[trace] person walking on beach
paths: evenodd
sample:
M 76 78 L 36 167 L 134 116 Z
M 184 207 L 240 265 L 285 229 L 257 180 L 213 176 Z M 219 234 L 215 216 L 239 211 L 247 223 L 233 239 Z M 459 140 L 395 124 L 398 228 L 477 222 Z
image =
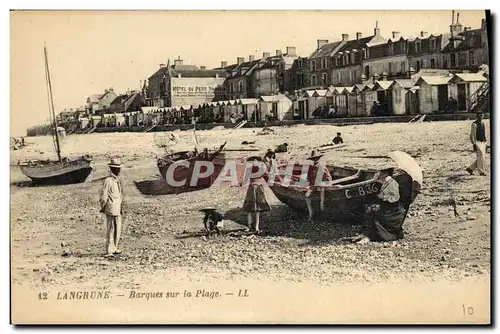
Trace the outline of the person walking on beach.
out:
M 485 159 L 486 143 L 487 141 L 486 136 L 485 125 L 482 119 L 482 113 L 478 112 L 476 115 L 476 120 L 471 124 L 470 139 L 473 145 L 476 156 L 475 161 L 466 169 L 469 174 L 473 175 L 474 171 L 477 170 L 481 176 L 485 176 Z
M 252 178 L 251 177 L 250 182 L 245 198 L 243 205 L 243 210 L 247 213 L 247 217 L 248 231 L 252 231 L 253 214 L 255 214 L 255 226 L 253 231 L 258 234 L 261 232 L 259 227 L 260 223 L 260 212 L 270 211 L 270 207 L 266 199 L 264 191 L 264 185 L 266 182 L 263 176 L 260 177 Z M 251 162 L 256 161 L 263 162 L 263 159 L 258 156 L 248 157 L 247 162 Z M 256 174 L 258 170 L 258 166 L 253 166 L 251 172 Z
M 121 235 L 122 225 L 122 214 L 123 190 L 119 176 L 121 169 L 121 164 L 118 158 L 112 158 L 109 164 L 111 175 L 104 180 L 103 187 L 100 194 L 100 200 L 101 212 L 106 215 L 107 229 L 106 242 L 107 252 L 105 256 L 108 257 L 121 253 L 118 247 Z
M 319 161 L 324 155 L 317 155 L 316 151 L 312 151 L 311 156 L 306 159 L 313 161 L 313 165 L 308 169 L 307 179 L 309 187 L 305 195 L 306 204 L 308 209 L 309 217 L 309 221 L 312 221 L 314 213 L 313 212 L 311 199 L 310 197 L 315 190 L 319 190 L 320 194 L 320 211 L 322 212 L 324 209 L 325 193 L 325 189 L 323 185 L 316 184 L 317 175 L 320 171 L 321 166 L 322 168 L 322 181 L 326 184 L 330 183 L 333 179 L 328 169 L 325 165 L 320 165 Z

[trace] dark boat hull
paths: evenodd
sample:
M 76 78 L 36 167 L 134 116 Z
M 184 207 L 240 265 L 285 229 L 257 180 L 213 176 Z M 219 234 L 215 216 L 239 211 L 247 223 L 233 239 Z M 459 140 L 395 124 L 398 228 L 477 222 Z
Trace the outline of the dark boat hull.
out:
M 175 167 L 173 173 L 173 177 L 176 182 L 180 182 L 185 181 L 185 186 L 182 187 L 206 188 L 212 185 L 222 170 L 226 162 L 224 153 L 218 153 L 208 158 L 199 155 L 188 159 L 179 159 L 189 162 L 189 168 L 180 165 Z M 214 163 L 214 171 L 209 177 L 197 179 L 196 182 L 192 181 L 193 174 L 195 165 L 197 161 L 208 161 Z M 173 163 L 174 162 L 166 164 L 158 162 L 158 167 L 163 179 L 167 180 L 167 174 L 168 170 Z M 207 170 L 202 165 L 201 171 L 202 173 Z M 185 151 L 180 153 L 186 153 Z
M 45 164 L 41 164 L 33 166 L 21 166 L 21 170 L 23 174 L 30 178 L 34 185 L 59 185 L 81 183 L 85 181 L 93 171 L 93 167 L 91 165 L 91 161 L 87 160 L 75 160 L 77 161 L 61 162 L 63 163 L 55 162 Z
M 378 171 L 374 170 L 364 170 L 362 179 L 355 179 L 325 189 L 324 204 L 324 209 L 321 213 L 321 216 L 336 220 L 337 219 L 348 219 L 354 222 L 362 220 L 365 213 L 364 203 L 372 201 L 379 192 L 382 184 L 378 179 Z M 269 184 L 270 189 L 279 200 L 295 211 L 304 214 L 308 213 L 306 198 L 307 187 L 285 186 L 279 183 Z M 416 195 L 411 193 L 414 188 L 412 188 L 412 179 L 404 172 L 394 176 L 400 185 L 401 198 L 405 206 L 409 205 L 414 199 Z M 328 166 L 332 174 L 339 178 L 346 177 L 355 173 L 355 169 Z M 320 213 L 321 194 L 317 189 L 310 196 L 312 208 L 314 213 Z

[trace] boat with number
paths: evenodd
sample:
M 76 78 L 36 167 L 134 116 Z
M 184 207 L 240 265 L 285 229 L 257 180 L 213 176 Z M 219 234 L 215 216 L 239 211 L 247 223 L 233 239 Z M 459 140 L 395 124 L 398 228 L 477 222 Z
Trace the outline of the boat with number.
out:
M 49 114 L 51 119 L 52 131 L 52 135 L 56 152 L 59 160 L 53 161 L 49 160 L 43 161 L 28 161 L 20 164 L 20 168 L 23 174 L 30 178 L 35 185 L 60 185 L 65 184 L 80 183 L 85 181 L 93 171 L 92 160 L 91 156 L 85 156 L 72 160 L 66 157 L 62 158 L 61 152 L 57 121 L 54 110 L 50 75 L 48 61 L 47 50 L 44 46 L 45 66 L 46 79 L 47 87 L 47 91 L 49 99 Z
M 381 170 L 373 169 L 358 169 L 350 167 L 342 167 L 326 165 L 332 177 L 330 184 L 324 187 L 324 211 L 320 214 L 336 218 L 349 218 L 353 221 L 358 221 L 364 217 L 364 204 L 368 202 L 379 193 L 383 182 L 380 178 Z M 271 190 L 278 199 L 292 209 L 301 213 L 307 213 L 306 193 L 310 187 L 299 183 L 302 172 L 302 165 L 294 164 L 292 176 L 287 180 L 283 178 L 272 183 L 268 183 Z M 393 176 L 400 186 L 400 196 L 403 206 L 407 209 L 420 191 L 421 181 L 414 179 L 407 171 L 397 168 Z M 320 203 L 321 199 L 320 190 L 315 189 L 310 195 L 313 212 L 320 212 Z M 278 166 L 278 170 L 285 171 L 289 165 Z

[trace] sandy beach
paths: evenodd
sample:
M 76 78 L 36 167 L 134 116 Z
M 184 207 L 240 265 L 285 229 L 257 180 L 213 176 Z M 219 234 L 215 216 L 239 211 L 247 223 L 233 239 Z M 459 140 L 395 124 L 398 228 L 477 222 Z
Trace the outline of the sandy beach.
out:
M 312 148 L 328 142 L 340 131 L 347 146 L 326 153 L 325 158 L 332 164 L 360 167 L 383 167 L 391 162 L 383 157 L 393 150 L 401 150 L 413 155 L 424 170 L 424 185 L 405 222 L 406 238 L 398 242 L 360 245 L 338 244 L 337 239 L 354 233 L 349 224 L 333 224 L 328 221 L 306 222 L 277 200 L 268 188 L 265 192 L 273 210 L 263 216 L 261 225 L 265 236 L 238 237 L 226 236 L 204 240 L 199 233 L 202 229 L 202 214 L 197 210 L 214 205 L 231 220 L 226 230 L 241 228 L 247 218 L 241 210 L 246 189 L 222 184 L 204 190 L 177 195 L 145 196 L 139 193 L 133 182 L 160 178 L 155 158 L 163 150 L 155 146 L 153 133 L 118 133 L 67 136 L 62 145 L 63 155 L 73 157 L 89 153 L 95 160 L 94 182 L 54 187 L 30 187 L 28 180 L 15 165 L 19 160 L 54 158 L 51 137 L 27 137 L 28 146 L 18 151 L 11 151 L 11 211 L 12 281 L 16 286 L 32 287 L 106 286 L 111 289 L 136 288 L 158 282 L 190 280 L 235 280 L 249 278 L 265 281 L 302 281 L 319 285 L 392 281 L 431 281 L 438 280 L 459 281 L 470 278 L 488 281 L 490 272 L 490 177 L 474 176 L 464 170 L 473 160 L 472 146 L 468 139 L 470 121 L 458 122 L 428 122 L 420 124 L 380 124 L 339 127 L 328 125 L 302 126 L 274 128 L 276 133 L 264 136 L 256 135 L 261 129 L 196 131 L 202 146 L 215 147 L 226 141 L 228 149 L 239 148 L 242 141 L 256 141 L 254 147 L 262 152 L 284 142 L 289 143 L 290 152 L 277 155 L 279 160 L 297 159 L 310 153 Z M 98 196 L 102 180 L 108 173 L 106 164 L 111 156 L 120 157 L 123 163 L 122 174 L 125 188 L 124 225 L 121 246 L 124 252 L 120 259 L 104 259 L 105 218 L 99 213 Z M 187 149 L 193 146 L 191 132 L 177 131 L 181 141 L 174 149 Z M 459 217 L 455 217 L 449 201 L 453 197 L 458 205 Z M 240 158 L 249 152 L 227 152 L 230 158 Z M 490 167 L 489 152 L 486 158 Z

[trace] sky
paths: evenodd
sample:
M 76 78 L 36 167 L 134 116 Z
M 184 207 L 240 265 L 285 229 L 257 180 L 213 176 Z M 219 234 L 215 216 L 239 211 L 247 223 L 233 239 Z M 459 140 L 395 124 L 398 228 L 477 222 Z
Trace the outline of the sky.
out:
M 398 31 L 403 36 L 416 36 L 422 31 L 436 34 L 448 32 L 451 21 L 451 11 L 418 11 L 118 11 L 37 11 L 11 12 L 10 54 L 11 82 L 11 136 L 25 136 L 27 127 L 45 123 L 48 118 L 48 105 L 44 67 L 43 46 L 47 46 L 56 114 L 66 108 L 76 108 L 84 105 L 88 96 L 104 92 L 106 88 L 114 87 L 116 93 L 124 93 L 129 89 L 138 89 L 141 82 L 153 74 L 161 64 L 180 56 L 186 64 L 192 64 L 209 68 L 219 67 L 221 61 L 235 63 L 237 57 L 261 56 L 263 52 L 275 53 L 277 49 L 285 52 L 287 46 L 295 46 L 298 55 L 307 56 L 315 50 L 317 39 L 340 40 L 343 33 L 347 33 L 352 40 L 359 31 L 365 36 L 372 35 L 377 20 L 383 37 L 390 38 L 392 31 Z M 485 12 L 460 10 L 460 22 L 466 27 L 479 28 Z

